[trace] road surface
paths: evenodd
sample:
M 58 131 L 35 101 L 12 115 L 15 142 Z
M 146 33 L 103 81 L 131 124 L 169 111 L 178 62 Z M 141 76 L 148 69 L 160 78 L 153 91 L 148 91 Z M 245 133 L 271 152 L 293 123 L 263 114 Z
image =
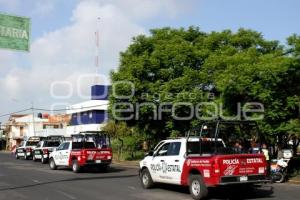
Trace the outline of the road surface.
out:
M 187 188 L 183 188 L 178 186 L 160 185 L 150 190 L 145 190 L 141 188 L 136 169 L 122 167 L 115 165 L 106 173 L 103 173 L 93 170 L 78 174 L 74 174 L 70 169 L 62 169 L 53 171 L 49 169 L 48 165 L 44 165 L 31 161 L 17 160 L 9 154 L 0 152 L 0 200 L 64 200 L 92 200 L 101 199 L 106 200 L 127 199 L 134 200 L 138 199 L 149 200 L 187 200 L 191 199 Z M 216 189 L 210 190 L 209 199 L 242 199 L 279 200 L 283 199 L 288 200 L 295 200 L 300 198 L 300 186 L 289 184 L 273 184 L 266 185 L 253 191 L 249 190 L 243 191 L 235 189 Z

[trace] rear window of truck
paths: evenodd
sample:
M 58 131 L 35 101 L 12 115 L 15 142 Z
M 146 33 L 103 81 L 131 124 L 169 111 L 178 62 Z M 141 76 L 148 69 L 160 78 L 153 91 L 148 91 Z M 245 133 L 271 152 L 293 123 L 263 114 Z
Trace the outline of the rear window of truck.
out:
M 214 141 L 201 141 L 201 143 L 197 141 L 198 142 L 188 142 L 187 151 L 188 149 L 188 154 L 211 154 L 216 153 L 215 150 L 215 144 L 217 148 L 224 148 L 224 144 L 220 141 L 218 141 L 217 140 L 216 145 Z
M 93 142 L 73 142 L 72 147 L 72 149 L 83 149 L 96 148 L 95 143 Z
M 46 147 L 56 147 L 60 145 L 60 142 L 58 141 L 46 141 L 44 145 Z

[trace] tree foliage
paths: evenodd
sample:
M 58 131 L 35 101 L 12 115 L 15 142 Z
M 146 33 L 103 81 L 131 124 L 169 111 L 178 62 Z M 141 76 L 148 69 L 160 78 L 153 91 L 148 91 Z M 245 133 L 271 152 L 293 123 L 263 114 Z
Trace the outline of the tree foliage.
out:
M 208 101 L 223 103 L 224 109 L 228 115 L 234 115 L 237 111 L 237 103 L 258 102 L 263 103 L 265 110 L 264 119 L 259 122 L 261 129 L 266 136 L 278 135 L 292 130 L 299 130 L 299 124 L 291 127 L 290 122 L 299 118 L 300 86 L 300 37 L 296 35 L 289 37 L 287 46 L 281 45 L 278 41 L 266 40 L 261 33 L 252 30 L 240 29 L 235 33 L 229 30 L 208 33 L 201 31 L 196 27 L 191 27 L 187 29 L 180 29 L 164 28 L 151 30 L 149 36 L 141 35 L 134 38 L 132 43 L 127 50 L 121 53 L 120 65 L 117 71 L 111 73 L 112 84 L 121 81 L 131 81 L 135 87 L 134 95 L 128 99 L 116 98 L 113 94 L 110 98 L 110 104 L 111 114 L 114 103 L 127 102 L 134 104 L 148 102 L 158 105 L 165 101 L 173 104 L 177 102 L 189 102 L 193 104 Z M 151 138 L 163 138 L 173 135 L 179 135 L 200 124 L 201 120 L 195 118 L 183 121 L 175 120 L 170 113 L 164 113 L 162 120 L 154 120 L 153 107 L 149 106 L 143 106 L 138 109 L 138 119 L 133 119 L 125 122 L 128 126 L 136 127 Z M 122 95 L 130 94 L 130 86 L 119 84 L 115 89 L 115 93 Z M 175 110 L 178 116 L 187 116 L 189 111 L 184 105 Z M 210 98 L 212 93 L 215 98 Z

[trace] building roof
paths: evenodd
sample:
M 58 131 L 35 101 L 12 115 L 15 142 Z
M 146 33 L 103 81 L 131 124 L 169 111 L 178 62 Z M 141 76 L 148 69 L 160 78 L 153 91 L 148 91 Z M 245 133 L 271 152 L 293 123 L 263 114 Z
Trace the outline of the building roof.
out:
M 89 100 L 84 102 L 72 105 L 68 107 L 66 113 L 69 114 L 84 112 L 94 110 L 108 110 L 108 104 L 109 104 L 108 100 Z

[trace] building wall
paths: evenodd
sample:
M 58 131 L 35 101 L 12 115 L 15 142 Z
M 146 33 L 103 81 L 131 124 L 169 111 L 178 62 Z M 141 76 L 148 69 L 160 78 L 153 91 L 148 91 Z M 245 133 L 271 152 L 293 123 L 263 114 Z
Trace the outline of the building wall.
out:
M 70 135 L 81 133 L 79 132 L 90 131 L 101 131 L 103 127 L 104 125 L 105 127 L 105 123 L 101 124 L 87 124 L 71 126 L 68 126 L 66 131 L 67 133 L 67 137 L 72 136 Z
M 51 135 L 62 135 L 66 136 L 66 127 L 68 123 L 67 121 L 63 121 L 59 124 L 55 119 L 54 121 L 52 117 L 52 121 L 47 118 L 41 118 L 35 117 L 33 121 L 33 119 L 32 115 L 27 115 L 23 117 L 13 118 L 11 118 L 7 124 L 7 149 L 11 150 L 13 146 L 17 146 L 19 145 L 21 141 L 28 139 L 29 137 L 36 136 L 40 136 L 45 137 Z
M 99 124 L 104 123 L 107 121 L 108 117 L 107 111 L 101 110 L 92 110 L 88 111 L 76 113 L 73 113 L 72 115 L 70 124 L 73 125 L 91 124 Z

